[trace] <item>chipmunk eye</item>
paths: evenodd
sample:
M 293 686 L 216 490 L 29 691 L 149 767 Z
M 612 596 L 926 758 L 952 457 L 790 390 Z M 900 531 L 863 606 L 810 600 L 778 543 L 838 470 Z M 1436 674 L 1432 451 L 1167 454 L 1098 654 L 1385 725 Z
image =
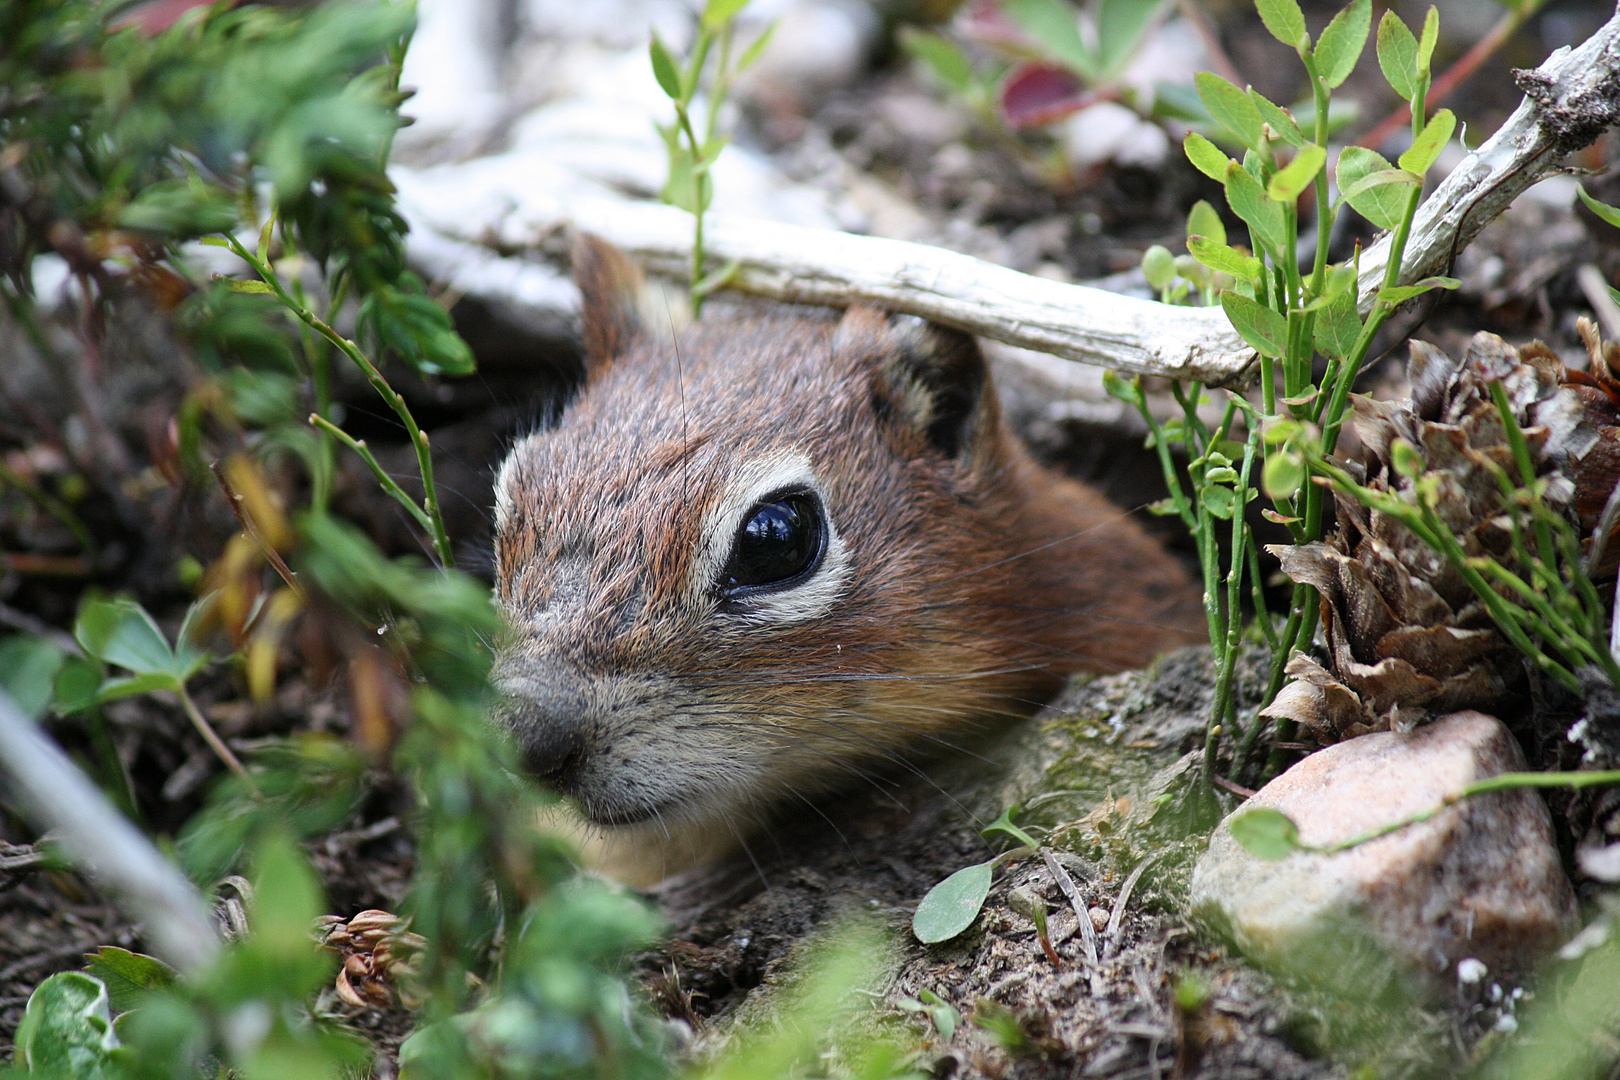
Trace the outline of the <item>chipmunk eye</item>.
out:
M 737 533 L 728 562 L 721 576 L 722 587 L 733 592 L 757 587 L 783 585 L 806 575 L 820 562 L 825 544 L 825 530 L 819 501 L 808 492 L 799 491 L 773 496 L 751 510 Z

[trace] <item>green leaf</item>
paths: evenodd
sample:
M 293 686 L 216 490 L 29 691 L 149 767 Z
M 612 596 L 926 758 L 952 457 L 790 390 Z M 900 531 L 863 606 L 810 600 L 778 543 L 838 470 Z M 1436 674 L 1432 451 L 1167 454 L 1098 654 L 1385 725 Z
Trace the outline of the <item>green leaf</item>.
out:
M 63 972 L 48 977 L 31 994 L 14 1041 L 29 1072 L 49 1077 L 71 1077 L 77 1080 L 99 1080 L 122 1076 L 111 1055 L 120 1043 L 112 1028 L 107 989 L 99 980 L 78 972 Z
M 225 278 L 224 282 L 231 291 L 236 293 L 257 294 L 272 294 L 274 290 L 271 285 L 262 280 L 249 279 L 249 280 Z
M 1142 401 L 1141 391 L 1134 381 L 1125 379 L 1113 370 L 1104 370 L 1103 375 L 1103 384 L 1105 391 L 1111 396 L 1128 404 L 1140 405 Z
M 1310 49 L 1310 41 L 1303 14 L 1296 0 L 1256 0 L 1256 6 L 1262 22 L 1275 38 L 1303 55 Z
M 718 34 L 724 29 L 726 24 L 736 17 L 750 0 L 707 0 L 701 19 L 702 28 L 710 34 Z
M 1422 455 L 1416 446 L 1401 437 L 1391 441 L 1390 450 L 1391 463 L 1398 474 L 1409 479 L 1415 479 L 1425 471 L 1426 464 Z
M 1340 11 L 1323 30 L 1317 41 L 1313 55 L 1318 74 L 1329 89 L 1337 88 L 1345 81 L 1353 70 L 1364 48 L 1371 24 L 1371 0 L 1356 0 Z
M 1153 20 L 1166 5 L 1166 0 L 1100 0 L 1097 9 L 1098 66 L 1101 78 L 1108 78 L 1122 70 L 1131 60 Z
M 1453 134 L 1456 124 L 1455 116 L 1450 109 L 1440 109 L 1427 123 L 1410 148 L 1398 158 L 1399 167 L 1421 177 L 1436 161 Z
M 992 863 L 984 862 L 967 867 L 954 873 L 933 887 L 918 905 L 912 920 L 913 934 L 923 944 L 933 944 L 955 937 L 973 924 L 987 897 L 992 880 Z
M 1200 199 L 1193 206 L 1189 212 L 1187 220 L 1186 235 L 1202 237 L 1217 244 L 1225 245 L 1227 241 L 1226 229 L 1218 213 L 1208 201 Z
M 66 658 L 66 653 L 59 647 L 46 639 L 29 634 L 16 634 L 0 640 L 0 689 L 7 693 L 26 716 L 32 719 L 39 717 L 53 699 L 55 679 Z
M 1004 0 L 1000 8 L 1024 33 L 1050 55 L 1088 81 L 1094 81 L 1101 75 L 1098 61 L 1080 38 L 1076 9 L 1061 0 Z
M 1187 243 L 1189 251 L 1198 262 L 1210 269 L 1229 274 L 1241 280 L 1255 280 L 1262 272 L 1263 268 L 1259 259 L 1244 254 L 1234 248 L 1205 237 L 1190 237 Z
M 1439 18 L 1437 8 L 1432 5 L 1427 10 L 1417 49 L 1416 65 L 1419 77 L 1425 79 L 1429 74 L 1433 52 L 1437 43 Z
M 184 180 L 162 180 L 148 185 L 117 212 L 117 224 L 126 229 L 161 233 L 178 238 L 231 229 L 237 223 L 237 208 L 228 195 L 215 189 L 198 189 Z
M 1251 88 L 1248 92 L 1265 122 L 1277 137 L 1297 148 L 1306 145 L 1307 140 L 1290 113 Z
M 413 273 L 400 274 L 397 285 L 379 285 L 362 301 L 355 321 L 361 332 L 372 336 L 378 349 L 391 351 L 417 371 L 424 374 L 467 375 L 475 371 L 476 361 L 470 349 L 455 330 L 449 313 L 434 297 L 427 295 L 424 285 Z
M 939 78 L 956 91 L 965 91 L 973 84 L 974 72 L 971 61 L 955 43 L 942 35 L 908 26 L 901 26 L 899 34 L 899 42 L 905 51 L 925 64 Z
M 1400 98 L 1410 100 L 1417 93 L 1418 71 L 1418 42 L 1404 22 L 1391 10 L 1386 10 L 1379 24 L 1377 35 L 1377 52 L 1380 65 L 1386 79 Z
M 1310 186 L 1326 162 L 1326 149 L 1320 146 L 1312 144 L 1301 149 L 1292 161 L 1273 176 L 1267 188 L 1267 196 L 1274 201 L 1293 203 L 1305 189 Z
M 1347 357 L 1354 348 L 1362 329 L 1362 324 L 1357 313 L 1356 290 L 1350 289 L 1340 295 L 1319 314 L 1314 325 L 1313 337 L 1316 350 L 1325 356 L 1340 359 Z
M 143 994 L 172 987 L 177 980 L 177 973 L 163 962 L 153 957 L 112 946 L 101 946 L 97 952 L 88 956 L 85 973 L 101 981 L 106 986 L 112 1008 L 124 1012 L 137 1006 Z
M 919 992 L 920 1001 L 929 1007 L 929 1013 L 943 1040 L 948 1042 L 953 1035 L 960 1021 L 960 1015 L 956 1009 L 931 990 L 924 989 Z
M 1263 143 L 1263 120 L 1258 108 L 1248 94 L 1223 78 L 1211 72 L 1202 71 L 1195 74 L 1195 83 L 1201 100 L 1213 118 L 1235 136 L 1241 144 L 1250 149 L 1258 151 Z
M 96 704 L 104 673 L 102 664 L 96 660 L 84 657 L 70 657 L 63 664 L 56 677 L 53 689 L 53 706 L 61 714 L 71 714 Z
M 1394 170 L 1388 161 L 1374 150 L 1352 146 L 1342 151 L 1336 170 L 1336 179 L 1343 197 L 1358 212 L 1377 227 L 1392 230 L 1397 227 L 1404 216 L 1409 188 L 1417 178 L 1401 170 Z
M 210 593 L 201 597 L 189 606 L 177 633 L 174 648 L 178 674 L 182 680 L 188 680 L 210 662 L 212 658 L 199 641 L 199 627 L 212 609 L 218 594 Z
M 1212 179 L 1224 184 L 1227 165 L 1233 161 L 1212 142 L 1204 136 L 1196 132 L 1189 132 L 1184 139 L 1184 151 L 1189 161 L 1202 173 Z
M 1578 187 L 1578 196 L 1588 209 L 1601 220 L 1620 229 L 1620 208 L 1616 208 L 1595 199 L 1582 187 Z
M 256 253 L 259 262 L 268 265 L 268 257 L 276 219 L 276 215 L 272 213 L 266 220 L 260 232 Z
M 1022 809 L 1020 805 L 1014 804 L 1005 808 L 994 822 L 982 829 L 980 834 L 988 838 L 994 833 L 1002 833 L 1024 846 L 1038 847 L 1039 843 L 1014 823 L 1013 819 Z
M 1275 358 L 1284 355 L 1287 337 L 1287 326 L 1285 318 L 1277 312 L 1229 289 L 1221 294 L 1222 306 L 1230 322 L 1244 340 L 1262 354 Z
M 1434 276 L 1409 285 L 1381 289 L 1377 295 L 1378 301 L 1392 305 L 1400 304 L 1417 296 L 1436 288 L 1457 289 L 1461 282 L 1456 278 Z
M 1217 519 L 1230 520 L 1234 513 L 1237 505 L 1236 493 L 1232 488 L 1209 483 L 1200 490 L 1201 501 L 1208 513 Z
M 1355 268 L 1346 262 L 1329 267 L 1325 275 L 1322 292 L 1297 310 L 1302 314 L 1321 310 L 1334 302 L 1347 290 L 1355 284 Z
M 1282 812 L 1270 807 L 1256 807 L 1234 816 L 1228 825 L 1233 839 L 1251 855 L 1270 862 L 1281 859 L 1301 848 L 1298 830 L 1294 822 Z
M 757 61 L 768 46 L 779 23 L 773 19 L 740 56 L 733 70 L 733 75 L 739 75 L 750 69 Z
M 659 86 L 671 100 L 678 101 L 682 99 L 680 78 L 673 60 L 659 36 L 654 31 L 649 46 L 649 53 L 652 69 Z
M 1362 176 L 1341 193 L 1340 202 L 1351 200 L 1365 193 L 1386 185 L 1403 185 L 1409 187 L 1414 186 L 1421 182 L 1417 175 L 1404 169 L 1392 168 L 1380 169 Z
M 164 671 L 105 679 L 96 690 L 94 703 L 101 703 L 161 690 L 177 690 L 182 682 L 174 675 Z
M 1175 256 L 1174 264 L 1177 274 L 1183 279 L 1185 284 L 1203 289 L 1208 288 L 1212 281 L 1212 271 L 1190 254 Z
M 138 604 L 129 600 L 105 600 L 89 599 L 81 606 L 75 629 L 75 637 L 88 654 L 110 664 L 128 669 L 138 674 L 159 673 L 174 675 L 177 669 L 174 653 L 152 617 Z
M 255 846 L 252 863 L 254 891 L 250 914 L 254 947 L 269 955 L 314 957 L 317 949 L 309 934 L 310 925 L 323 911 L 324 900 L 320 884 L 302 851 L 288 833 L 271 829 Z
M 1177 278 L 1174 257 L 1170 251 L 1161 245 L 1151 245 L 1144 253 L 1141 264 L 1143 272 L 1150 286 L 1156 291 L 1163 291 Z
M 1296 453 L 1281 452 L 1268 455 L 1262 469 L 1261 486 L 1267 497 L 1275 501 L 1292 498 L 1304 483 L 1305 469 L 1302 457 Z
M 706 297 L 730 284 L 742 267 L 741 261 L 734 259 L 701 278 L 692 288 L 692 292 L 699 297 Z
M 1286 227 L 1283 208 L 1280 204 L 1268 198 L 1257 180 L 1246 170 L 1233 162 L 1228 168 L 1225 181 L 1228 201 L 1234 212 L 1248 225 L 1256 247 L 1262 246 L 1275 257 L 1290 257 L 1292 253 L 1286 252 Z
M 693 214 L 698 213 L 699 199 L 699 187 L 696 163 L 689 149 L 683 144 L 671 150 L 668 177 L 662 195 L 663 201 Z

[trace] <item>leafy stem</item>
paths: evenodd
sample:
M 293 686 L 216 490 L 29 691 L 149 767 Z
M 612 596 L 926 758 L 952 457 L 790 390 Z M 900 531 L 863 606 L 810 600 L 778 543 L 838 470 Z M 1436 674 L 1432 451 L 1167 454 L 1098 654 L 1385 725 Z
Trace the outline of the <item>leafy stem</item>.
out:
M 437 490 L 428 438 L 416 422 L 407 404 L 355 342 L 340 334 L 291 295 L 282 284 L 277 273 L 265 258 L 250 251 L 233 235 L 226 233 L 223 237 L 225 245 L 248 264 L 283 306 L 305 325 L 333 345 L 359 368 L 373 388 L 399 418 L 415 451 L 425 493 L 419 514 L 414 514 L 429 532 L 441 567 L 448 569 L 454 566 L 453 550 L 444 523 Z M 331 435 L 339 429 L 329 423 L 317 427 Z M 390 494 L 400 493 L 397 485 L 383 484 Z M 372 458 L 368 462 L 380 476 L 380 469 Z

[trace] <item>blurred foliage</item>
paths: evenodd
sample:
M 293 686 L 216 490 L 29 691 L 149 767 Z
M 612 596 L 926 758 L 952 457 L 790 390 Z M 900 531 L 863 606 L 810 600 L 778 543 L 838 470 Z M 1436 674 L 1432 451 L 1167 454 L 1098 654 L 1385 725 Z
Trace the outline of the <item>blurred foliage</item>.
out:
M 568 851 L 531 828 L 544 797 L 520 776 L 510 745 L 486 720 L 488 663 L 501 623 L 484 585 L 462 574 L 384 555 L 368 537 L 326 513 L 330 443 L 303 418 L 329 411 L 329 357 L 348 354 L 388 400 L 380 368 L 330 327 L 337 312 L 353 310 L 362 341 L 425 372 L 467 373 L 472 355 L 404 259 L 404 229 L 384 167 L 399 117 L 398 67 L 414 20 L 410 4 L 372 0 L 293 6 L 199 4 L 160 32 L 117 22 L 124 5 L 77 0 L 24 0 L 0 6 L 0 291 L 6 318 L 47 364 L 70 364 L 48 330 L 53 311 L 33 295 L 42 257 L 64 263 L 87 309 L 99 316 L 126 303 L 163 313 L 200 372 L 174 423 L 187 477 L 227 487 L 245 528 L 196 579 L 203 593 L 175 634 L 133 599 L 86 598 L 75 631 L 82 658 L 31 634 L 0 640 L 5 685 L 31 712 L 84 713 L 93 729 L 101 702 L 156 690 L 177 695 L 192 722 L 211 735 L 186 686 L 218 654 L 249 696 L 263 703 L 286 674 L 348 690 L 351 738 L 309 733 L 272 741 L 219 783 L 179 837 L 178 856 L 201 887 L 246 869 L 253 877 L 246 934 L 208 972 L 178 977 L 155 959 L 104 949 L 88 970 L 49 978 L 31 1000 L 15 1068 L 31 1075 L 337 1077 L 364 1070 L 369 1048 L 343 1029 L 327 988 L 338 960 L 311 935 L 325 900 L 298 841 L 327 832 L 359 812 L 371 770 L 389 770 L 412 786 L 416 866 L 402 913 L 426 945 L 397 975 L 420 1011 L 406 1058 L 408 1075 L 474 1077 L 659 1077 L 669 1071 L 660 1025 L 630 995 L 622 964 L 658 932 L 656 917 L 630 896 L 576 876 Z M 216 279 L 191 240 L 246 237 L 260 281 Z M 290 449 L 312 482 L 262 466 Z

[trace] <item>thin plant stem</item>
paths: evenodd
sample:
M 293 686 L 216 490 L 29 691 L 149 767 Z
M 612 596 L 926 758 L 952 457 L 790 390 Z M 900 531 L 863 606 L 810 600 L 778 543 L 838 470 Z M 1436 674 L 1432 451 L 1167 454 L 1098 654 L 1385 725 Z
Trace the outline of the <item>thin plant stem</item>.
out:
M 353 341 L 344 337 L 288 294 L 274 271 L 245 248 L 233 234 L 225 233 L 224 238 L 231 250 L 250 265 L 289 311 L 331 343 L 360 369 L 372 386 L 400 419 L 415 451 L 424 488 L 423 510 L 427 519 L 427 527 L 442 568 L 448 569 L 454 566 L 453 550 L 445 528 L 434 478 L 430 447 L 426 433 L 420 429 L 406 403 Z
M 176 692 L 186 715 L 203 739 L 224 764 L 241 779 L 256 798 L 261 795 L 260 789 L 240 761 L 214 730 L 197 706 L 182 682 L 176 686 Z
M 1465 785 L 1458 791 L 1444 797 L 1435 805 L 1389 824 L 1366 832 L 1336 844 L 1320 847 L 1304 847 L 1304 850 L 1327 854 L 1342 852 L 1429 820 L 1461 801 L 1481 795 L 1504 791 L 1531 788 L 1558 788 L 1575 789 L 1620 784 L 1620 771 L 1579 771 L 1564 772 L 1503 773 Z
M 345 445 L 359 456 L 369 467 L 383 489 L 410 512 L 415 520 L 425 529 L 431 529 L 431 522 L 423 508 L 415 502 L 382 467 L 364 440 L 357 440 L 318 413 L 310 413 L 308 423 Z

